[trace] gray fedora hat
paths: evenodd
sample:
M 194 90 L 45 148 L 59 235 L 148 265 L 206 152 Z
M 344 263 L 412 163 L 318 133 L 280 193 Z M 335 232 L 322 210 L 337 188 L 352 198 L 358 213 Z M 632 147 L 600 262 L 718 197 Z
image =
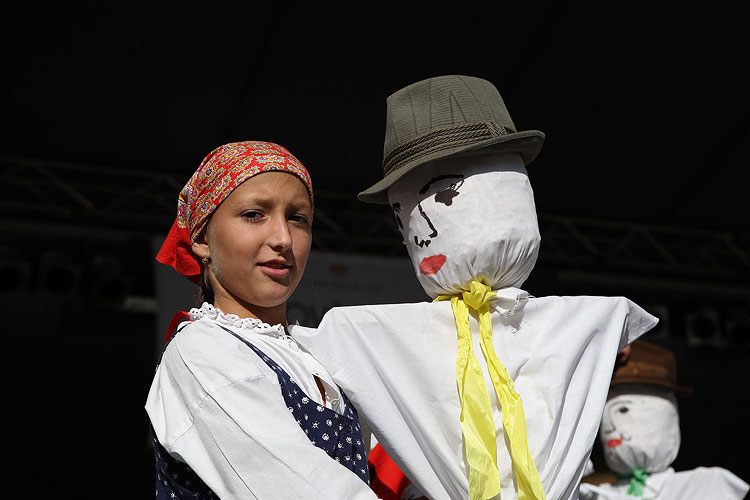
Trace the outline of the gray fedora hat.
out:
M 478 153 L 506 151 L 519 152 L 526 166 L 537 157 L 544 140 L 544 133 L 535 130 L 517 132 L 498 90 L 489 82 L 480 78 L 456 75 L 447 75 L 427 79 L 414 83 L 392 94 L 387 100 L 385 140 L 382 166 L 384 179 L 358 194 L 358 199 L 364 202 L 388 204 L 387 189 L 404 175 L 424 163 L 444 157 Z

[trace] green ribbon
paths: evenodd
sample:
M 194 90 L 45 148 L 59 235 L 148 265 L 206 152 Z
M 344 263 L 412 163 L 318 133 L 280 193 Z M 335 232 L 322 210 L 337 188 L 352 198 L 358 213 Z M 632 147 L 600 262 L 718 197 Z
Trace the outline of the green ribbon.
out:
M 643 489 L 646 483 L 648 475 L 644 469 L 636 468 L 638 469 L 633 470 L 631 476 L 623 475 L 618 475 L 619 478 L 624 479 L 630 478 L 626 494 L 639 497 L 643 495 Z

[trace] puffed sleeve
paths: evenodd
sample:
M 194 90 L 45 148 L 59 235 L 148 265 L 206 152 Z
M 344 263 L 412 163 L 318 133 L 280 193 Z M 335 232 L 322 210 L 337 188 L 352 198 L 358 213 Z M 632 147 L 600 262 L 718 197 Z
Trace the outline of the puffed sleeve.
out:
M 274 377 L 246 347 L 226 343 L 227 335 L 211 337 L 217 333 L 208 329 L 198 338 L 194 327 L 191 335 L 179 334 L 167 351 L 157 371 L 146 407 L 157 437 L 166 450 L 189 465 L 221 499 L 373 499 L 377 498 L 367 485 L 353 473 L 312 444 L 287 407 Z

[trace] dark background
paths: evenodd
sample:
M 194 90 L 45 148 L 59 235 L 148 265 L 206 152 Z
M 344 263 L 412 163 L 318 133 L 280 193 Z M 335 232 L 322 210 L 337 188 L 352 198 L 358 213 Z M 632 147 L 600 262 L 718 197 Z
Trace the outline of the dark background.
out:
M 251 139 L 270 140 L 288 147 L 310 170 L 316 186 L 315 250 L 380 255 L 404 255 L 386 207 L 360 204 L 354 196 L 379 179 L 386 97 L 403 86 L 434 75 L 461 74 L 487 78 L 499 88 L 518 130 L 539 129 L 548 135 L 542 153 L 528 169 L 535 192 L 543 244 L 538 264 L 524 288 L 536 295 L 627 295 L 663 320 L 647 338 L 675 349 L 679 382 L 696 390 L 681 406 L 683 442 L 675 469 L 721 465 L 750 482 L 746 415 L 750 353 L 750 239 L 747 156 L 750 140 L 745 17 L 728 4 L 603 3 L 544 0 L 539 2 L 494 2 L 491 11 L 482 3 L 324 6 L 245 2 L 136 3 L 132 2 L 20 2 L 3 6 L 0 27 L 3 56 L 3 130 L 0 143 L 0 266 L 10 398 L 5 407 L 12 421 L 6 453 L 20 480 L 40 492 L 74 493 L 77 498 L 147 498 L 153 495 L 153 470 L 144 403 L 154 368 L 156 337 L 152 238 L 166 234 L 173 219 L 178 191 L 210 149 L 229 141 Z

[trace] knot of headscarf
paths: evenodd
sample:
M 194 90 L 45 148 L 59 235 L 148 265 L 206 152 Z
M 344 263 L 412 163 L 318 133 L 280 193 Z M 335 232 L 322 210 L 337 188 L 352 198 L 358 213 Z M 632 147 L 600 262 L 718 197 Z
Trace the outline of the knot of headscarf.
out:
M 490 400 L 481 369 L 472 349 L 472 336 L 469 323 L 469 306 L 477 312 L 480 334 L 480 343 L 494 388 L 501 406 L 503 426 L 509 442 L 509 452 L 515 469 L 519 500 L 543 500 L 545 496 L 539 475 L 528 447 L 524 412 L 521 399 L 514 389 L 513 381 L 496 354 L 492 340 L 492 320 L 488 303 L 498 295 L 486 285 L 474 279 L 460 295 L 436 297 L 435 301 L 450 300 L 458 334 L 458 353 L 456 363 L 456 377 L 461 407 L 460 420 L 469 470 L 469 500 L 485 500 L 500 493 L 500 482 L 497 461 L 496 433 Z
M 275 143 L 259 141 L 244 141 L 226 144 L 215 149 L 205 157 L 197 169 L 179 193 L 176 219 L 156 258 L 161 263 L 174 267 L 176 271 L 185 276 L 196 284 L 200 284 L 201 265 L 199 260 L 192 250 L 192 244 L 204 228 L 213 212 L 242 182 L 260 173 L 278 171 L 289 173 L 298 177 L 306 187 L 313 207 L 312 181 L 306 168 L 285 148 Z

